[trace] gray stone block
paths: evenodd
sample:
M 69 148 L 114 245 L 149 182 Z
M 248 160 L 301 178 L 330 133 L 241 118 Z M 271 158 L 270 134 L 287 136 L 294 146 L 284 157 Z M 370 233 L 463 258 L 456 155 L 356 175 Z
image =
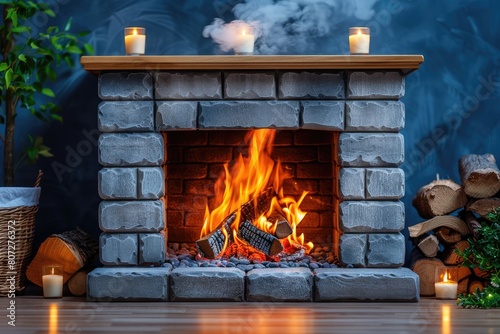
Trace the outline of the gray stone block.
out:
M 345 233 L 384 233 L 399 232 L 404 228 L 405 220 L 405 208 L 403 203 L 399 201 L 345 201 L 339 204 L 340 214 L 340 228 Z
M 339 246 L 341 262 L 352 265 L 356 267 L 366 267 L 366 258 L 365 258 L 368 245 L 367 244 L 367 234 L 351 234 L 345 233 L 340 236 L 340 248 Z
M 247 301 L 266 302 L 312 302 L 313 276 L 311 270 L 307 268 L 275 268 L 271 269 L 267 268 L 265 269 L 254 269 L 248 272 L 246 278 L 246 293 Z
M 298 99 L 302 98 L 335 99 L 340 99 L 344 98 L 344 82 L 342 73 L 324 72 L 315 72 L 303 71 L 301 72 L 281 72 L 279 75 L 279 88 L 278 95 L 280 99 Z
M 103 265 L 112 265 L 116 266 L 123 265 L 138 265 L 138 239 L 137 234 L 130 233 L 124 234 L 122 233 L 118 234 L 102 233 L 99 238 L 100 250 L 100 260 Z
M 397 132 L 404 128 L 405 122 L 405 107 L 403 102 L 399 101 L 347 101 L 345 111 L 346 117 L 346 121 L 345 131 L 374 131 Z
M 162 168 L 149 167 L 142 167 L 137 169 L 137 177 L 138 183 L 137 192 L 138 190 L 137 198 L 142 199 L 158 199 L 164 196 L 165 183 L 164 174 Z
M 395 167 L 404 162 L 404 139 L 402 135 L 398 133 L 349 133 L 345 132 L 340 134 L 339 139 L 339 159 L 342 166 L 361 167 L 367 166 L 370 167 Z
M 405 256 L 405 237 L 400 233 L 396 233 L 392 234 L 370 234 L 368 238 L 367 263 L 367 267 L 372 267 L 385 268 L 383 267 L 396 268 L 400 267 L 404 264 Z
M 156 127 L 158 131 L 179 130 L 185 129 L 190 130 L 195 130 L 197 127 L 197 116 L 198 102 L 178 101 L 156 101 Z
M 418 302 L 420 297 L 419 280 L 419 276 L 407 268 L 391 269 L 359 269 L 337 268 L 315 269 L 315 301 L 319 302 L 344 301 L 387 301 Z
M 138 235 L 139 247 L 139 264 L 154 263 L 160 263 L 160 264 L 165 262 L 165 236 L 161 233 L 142 233 Z
M 212 267 L 202 268 L 198 267 L 196 268 L 178 268 L 173 270 L 170 275 L 170 291 L 171 301 L 244 301 L 245 291 L 245 273 L 237 268 L 226 268 Z
M 125 233 L 138 232 L 159 232 L 163 230 L 165 226 L 165 209 L 163 201 L 157 200 L 155 201 L 102 201 L 99 206 L 99 226 L 103 232 L 121 232 Z
M 170 264 L 163 267 L 149 268 L 132 267 L 116 268 L 99 268 L 95 269 L 88 274 L 87 285 L 87 301 L 168 301 L 169 297 L 168 279 L 171 269 Z
M 405 193 L 405 179 L 404 170 L 397 168 L 368 168 L 366 171 L 366 198 L 371 200 L 386 199 L 399 199 L 403 197 Z
M 166 99 L 182 100 L 191 99 L 222 99 L 222 73 L 213 71 L 209 72 L 190 72 L 184 71 L 182 72 L 158 72 L 154 74 L 155 82 L 155 97 L 157 100 Z
M 298 102 L 286 101 L 220 101 L 216 102 L 200 102 L 199 127 L 203 129 L 224 129 L 269 128 L 280 128 L 295 129 L 299 128 L 299 106 Z
M 103 199 L 137 199 L 137 173 L 136 168 L 104 168 L 98 172 L 98 188 L 99 196 Z
M 302 119 L 302 128 L 305 129 L 339 131 L 344 131 L 344 111 L 345 101 L 301 101 Z
M 104 133 L 99 137 L 98 152 L 99 164 L 106 166 L 160 166 L 164 160 L 164 148 L 162 134 L 150 132 L 148 133 Z
M 274 72 L 224 72 L 224 95 L 226 99 L 272 99 L 276 98 L 276 85 Z
M 398 71 L 366 71 L 361 72 L 357 71 L 347 72 L 347 81 L 346 98 L 351 99 L 399 99 L 404 96 L 405 90 L 405 82 L 404 75 Z
M 339 173 L 339 186 L 340 194 L 343 200 L 357 200 L 365 198 L 365 168 L 342 168 Z
M 153 100 L 153 83 L 151 74 L 147 72 L 140 72 L 136 73 L 128 72 L 111 72 L 109 73 L 104 73 L 99 75 L 98 82 L 98 91 L 99 97 L 103 100 Z
M 98 129 L 102 132 L 122 132 L 126 131 L 135 132 L 154 131 L 154 105 L 152 101 L 104 101 L 99 104 L 98 111 Z

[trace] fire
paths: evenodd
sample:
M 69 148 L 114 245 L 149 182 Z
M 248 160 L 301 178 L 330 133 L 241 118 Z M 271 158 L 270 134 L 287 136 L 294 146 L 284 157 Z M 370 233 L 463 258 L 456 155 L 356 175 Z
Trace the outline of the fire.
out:
M 299 208 L 307 194 L 305 190 L 297 201 L 292 197 L 285 197 L 283 191 L 283 181 L 291 176 L 284 171 L 280 161 L 276 162 L 271 158 L 276 131 L 271 129 L 260 129 L 247 132 L 244 143 L 248 143 L 248 156 L 244 158 L 241 153 L 234 163 L 228 163 L 224 165 L 224 172 L 215 183 L 215 200 L 218 206 L 211 212 L 207 206 L 205 210 L 204 224 L 200 236 L 202 238 L 217 228 L 222 221 L 232 213 L 236 211 L 237 215 L 235 222 L 232 226 L 232 239 L 235 243 L 246 244 L 243 240 L 237 236 L 237 232 L 240 222 L 240 209 L 243 204 L 253 199 L 270 187 L 277 193 L 272 199 L 269 209 L 263 214 L 252 222 L 254 226 L 267 233 L 274 234 L 277 224 L 276 214 L 280 215 L 286 219 L 292 227 L 292 234 L 287 237 L 289 244 L 302 245 L 308 253 L 314 246 L 311 242 L 306 242 L 303 234 L 297 235 L 296 229 L 306 214 Z M 226 242 L 224 250 L 227 246 L 228 238 L 227 231 L 222 229 Z

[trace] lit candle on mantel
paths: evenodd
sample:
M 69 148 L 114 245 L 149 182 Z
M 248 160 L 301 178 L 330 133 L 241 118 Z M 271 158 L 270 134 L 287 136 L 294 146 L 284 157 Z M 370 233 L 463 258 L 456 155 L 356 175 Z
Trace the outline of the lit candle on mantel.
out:
M 145 28 L 137 27 L 126 27 L 125 30 L 125 47 L 127 55 L 143 55 L 145 52 L 145 43 L 146 41 Z
M 43 274 L 42 278 L 43 286 L 43 294 L 44 298 L 61 298 L 63 293 L 63 281 L 62 266 L 53 265 L 55 266 L 43 266 Z
M 350 52 L 352 55 L 356 55 L 369 54 L 370 36 L 370 32 L 369 28 L 365 27 L 353 27 L 349 29 L 349 38 Z
M 457 299 L 457 295 L 458 283 L 455 281 L 450 280 L 448 276 L 448 271 L 445 271 L 442 281 L 436 281 L 435 284 L 435 294 L 437 299 Z
M 235 54 L 253 54 L 254 50 L 255 35 L 248 33 L 244 29 L 237 37 L 234 49 Z

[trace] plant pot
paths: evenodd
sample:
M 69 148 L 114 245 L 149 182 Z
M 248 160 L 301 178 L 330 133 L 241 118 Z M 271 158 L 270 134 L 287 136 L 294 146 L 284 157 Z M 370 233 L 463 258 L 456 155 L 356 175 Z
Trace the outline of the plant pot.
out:
M 24 293 L 26 280 L 26 268 L 31 254 L 35 223 L 35 217 L 38 210 L 38 206 L 41 188 L 37 187 L 0 187 L 0 286 L 0 296 L 11 296 L 11 294 L 20 294 Z

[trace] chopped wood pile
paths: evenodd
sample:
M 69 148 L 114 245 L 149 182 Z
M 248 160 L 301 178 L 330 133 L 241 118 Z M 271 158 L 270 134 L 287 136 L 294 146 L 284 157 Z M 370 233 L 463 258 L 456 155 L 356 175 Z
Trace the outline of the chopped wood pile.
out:
M 459 170 L 461 181 L 461 185 L 451 180 L 435 180 L 419 189 L 414 198 L 412 203 L 421 217 L 429 220 L 409 227 L 409 234 L 416 247 L 411 255 L 410 268 L 420 276 L 420 295 L 425 296 L 435 295 L 434 282 L 435 267 L 440 266 L 459 266 L 458 293 L 473 293 L 478 288 L 482 289 L 487 282 L 489 273 L 460 266 L 463 262 L 454 249 L 464 250 L 470 244 L 466 241 L 469 237 L 480 238 L 477 229 L 486 219 L 487 214 L 500 206 L 500 171 L 497 166 L 494 156 L 490 154 L 482 155 L 466 155 L 459 159 Z M 456 211 L 456 215 L 451 214 Z

